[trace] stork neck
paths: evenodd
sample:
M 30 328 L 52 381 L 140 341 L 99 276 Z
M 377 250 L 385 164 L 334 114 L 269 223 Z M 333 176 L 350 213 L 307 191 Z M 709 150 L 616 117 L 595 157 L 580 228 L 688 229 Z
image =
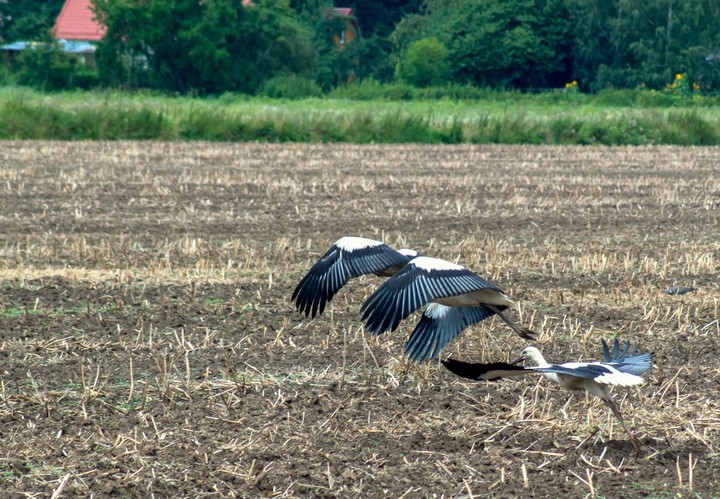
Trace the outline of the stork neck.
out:
M 549 367 L 550 365 L 544 358 L 541 353 L 536 349 L 531 355 L 526 357 L 526 361 L 529 366 L 538 367 Z

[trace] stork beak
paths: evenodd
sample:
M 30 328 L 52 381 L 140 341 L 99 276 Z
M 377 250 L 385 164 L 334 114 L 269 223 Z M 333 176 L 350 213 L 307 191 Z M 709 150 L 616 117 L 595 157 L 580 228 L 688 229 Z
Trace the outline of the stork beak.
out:
M 524 355 L 523 357 L 522 355 L 517 358 L 509 363 L 511 365 L 516 365 L 521 363 L 525 361 Z

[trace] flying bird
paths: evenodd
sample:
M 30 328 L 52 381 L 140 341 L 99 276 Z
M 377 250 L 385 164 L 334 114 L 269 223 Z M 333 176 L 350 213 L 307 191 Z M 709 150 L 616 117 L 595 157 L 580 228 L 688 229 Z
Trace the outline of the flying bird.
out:
M 445 367 L 456 375 L 470 379 L 494 381 L 506 377 L 512 377 L 535 373 L 541 373 L 550 380 L 570 390 L 583 390 L 598 397 L 611 409 L 630 439 L 638 455 L 641 453 L 641 444 L 624 422 L 619 407 L 610 394 L 610 386 L 632 386 L 644 383 L 641 375 L 652 367 L 653 353 L 637 354 L 637 346 L 629 352 L 629 340 L 622 350 L 616 338 L 612 354 L 603 339 L 602 343 L 605 361 L 571 362 L 560 364 L 548 364 L 538 349 L 532 346 L 526 347 L 515 361 L 507 363 L 473 364 L 452 359 L 442 360 Z M 524 367 L 516 364 L 525 363 Z
M 672 286 L 665 290 L 665 294 L 674 295 L 683 295 L 696 290 L 698 288 L 679 286 Z
M 419 254 L 414 250 L 408 249 L 395 250 L 383 242 L 359 237 L 343 237 L 334 243 L 301 280 L 293 292 L 292 297 L 297 309 L 307 317 L 313 317 L 322 314 L 327 304 L 350 279 L 369 274 L 388 277 L 395 275 Z M 404 354 L 417 363 L 436 358 L 442 348 L 469 326 L 488 318 L 496 313 L 493 308 L 504 310 L 508 306 L 504 303 L 515 303 L 508 299 L 500 305 L 491 307 L 483 306 L 468 306 L 456 307 L 435 303 L 429 303 L 407 342 Z M 498 288 L 490 285 L 494 291 L 488 293 L 503 294 Z
M 323 313 L 326 305 L 349 280 L 367 274 L 374 274 L 380 276 L 391 276 L 395 274 L 417 255 L 416 251 L 408 249 L 395 250 L 383 242 L 359 237 L 343 237 L 334 243 L 328 250 L 311 268 L 296 287 L 291 298 L 295 303 L 297 309 L 308 317 Z
M 534 339 L 533 332 L 514 323 L 504 311 L 509 308 L 517 307 L 516 303 L 498 287 L 460 265 L 436 258 L 420 256 L 414 258 L 396 274 L 381 285 L 365 302 L 361 308 L 366 330 L 378 335 L 388 331 L 394 331 L 405 318 L 426 304 L 430 304 L 409 341 L 408 346 L 415 352 L 418 359 L 435 358 L 439 350 L 468 326 L 496 314 L 503 320 L 522 338 Z M 422 320 L 441 317 L 456 326 L 447 330 L 448 334 L 430 337 L 424 330 Z

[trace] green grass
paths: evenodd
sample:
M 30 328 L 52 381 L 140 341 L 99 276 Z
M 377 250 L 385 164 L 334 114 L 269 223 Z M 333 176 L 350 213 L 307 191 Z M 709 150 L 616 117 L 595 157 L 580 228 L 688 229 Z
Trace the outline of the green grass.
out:
M 173 97 L 148 93 L 95 92 L 71 92 L 44 94 L 21 88 L 0 88 L 0 139 L 105 140 L 133 139 L 298 142 L 407 143 L 591 144 L 608 145 L 649 145 L 653 144 L 720 145 L 720 106 L 713 97 L 694 96 L 685 99 L 649 91 L 620 91 L 589 95 L 556 91 L 533 95 L 514 92 L 482 92 L 474 99 L 363 100 L 362 95 L 352 98 L 314 98 L 290 100 L 228 95 L 213 98 Z

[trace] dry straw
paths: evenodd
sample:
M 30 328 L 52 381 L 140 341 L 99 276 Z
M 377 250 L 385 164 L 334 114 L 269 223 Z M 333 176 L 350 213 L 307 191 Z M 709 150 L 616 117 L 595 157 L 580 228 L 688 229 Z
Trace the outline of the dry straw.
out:
M 122 142 L 5 142 L 0 159 L 0 264 L 2 331 L 0 335 L 0 414 L 4 430 L 0 455 L 0 480 L 7 495 L 86 496 L 98 490 L 127 495 L 290 497 L 327 496 L 638 496 L 672 494 L 707 496 L 719 489 L 720 412 L 715 381 L 719 376 L 717 200 L 720 196 L 717 149 L 463 146 L 452 147 Z M 494 282 L 521 303 L 518 321 L 534 329 L 549 361 L 600 358 L 600 339 L 618 336 L 656 353 L 656 367 L 646 375 L 646 385 L 617 394 L 627 420 L 648 451 L 638 460 L 606 409 L 597 401 L 560 390 L 543 380 L 472 384 L 459 381 L 436 364 L 413 365 L 401 355 L 413 321 L 378 339 L 363 332 L 358 308 L 379 283 L 373 276 L 356 280 L 343 289 L 323 316 L 309 321 L 292 310 L 290 290 L 325 249 L 343 234 L 370 237 L 465 265 Z M 444 354 L 475 362 L 507 360 L 526 345 L 492 318 L 466 331 Z M 684 296 L 668 296 L 662 291 L 674 283 L 699 289 Z

